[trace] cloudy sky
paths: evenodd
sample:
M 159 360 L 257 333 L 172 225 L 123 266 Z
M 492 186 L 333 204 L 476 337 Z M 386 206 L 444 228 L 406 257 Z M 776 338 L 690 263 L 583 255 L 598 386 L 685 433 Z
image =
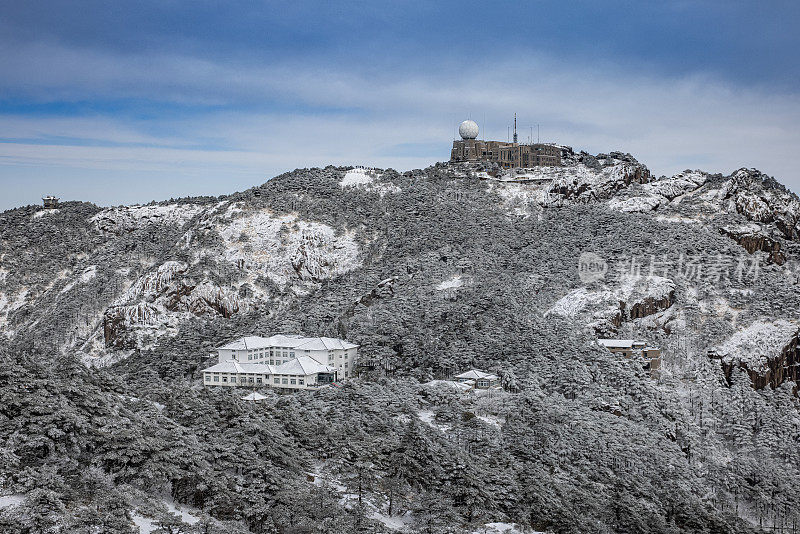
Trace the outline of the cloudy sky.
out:
M 756 167 L 800 192 L 800 60 L 800 3 L 793 1 L 642 1 L 418 2 L 222 2 L 194 1 L 80 2 L 0 0 L 0 209 L 38 202 L 43 193 L 109 205 L 242 190 L 289 169 L 334 164 L 361 164 L 406 170 L 447 159 L 457 123 L 470 116 L 482 126 L 481 137 L 505 139 L 515 111 L 523 141 L 539 123 L 542 141 L 555 141 L 594 153 L 618 150 L 631 153 L 658 175 L 693 168 L 726 174 L 742 166 Z

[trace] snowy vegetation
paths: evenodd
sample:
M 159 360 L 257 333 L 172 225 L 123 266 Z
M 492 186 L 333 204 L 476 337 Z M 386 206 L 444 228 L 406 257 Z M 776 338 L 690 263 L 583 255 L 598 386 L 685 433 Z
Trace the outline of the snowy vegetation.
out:
M 480 532 L 637 533 L 798 531 L 800 524 L 800 419 L 795 373 L 784 372 L 778 384 L 759 383 L 761 356 L 796 363 L 800 288 L 797 276 L 797 198 L 757 171 L 741 170 L 728 177 L 694 171 L 656 179 L 628 154 L 572 155 L 563 169 L 520 171 L 528 182 L 514 183 L 467 165 L 437 165 L 424 170 L 302 169 L 276 177 L 260 187 L 224 197 L 179 199 L 148 206 L 106 209 L 71 201 L 42 218 L 35 206 L 0 213 L 0 532 L 104 532 L 211 533 L 374 532 L 467 533 Z M 359 378 L 338 389 L 282 395 L 263 389 L 267 399 L 256 404 L 241 399 L 248 391 L 203 389 L 198 371 L 211 363 L 213 347 L 243 334 L 296 333 L 342 337 L 361 345 Z M 594 343 L 599 334 L 644 339 L 664 350 L 662 378 L 654 381 L 636 362 L 620 359 Z M 475 367 L 499 375 L 507 391 L 479 396 L 421 384 Z M 761 249 L 748 252 L 722 230 L 754 223 L 780 245 L 788 261 L 779 266 Z M 608 264 L 603 277 L 585 281 L 578 274 L 578 257 L 592 251 Z

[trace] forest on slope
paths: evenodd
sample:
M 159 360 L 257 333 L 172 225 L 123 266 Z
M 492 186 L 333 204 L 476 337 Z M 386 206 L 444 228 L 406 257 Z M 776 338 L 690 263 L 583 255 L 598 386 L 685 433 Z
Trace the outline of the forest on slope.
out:
M 105 208 L 71 201 L 50 214 L 31 206 L 0 213 L 0 397 L 0 492 L 15 504 L 0 509 L 0 532 L 134 532 L 144 517 L 159 532 L 481 532 L 494 522 L 547 532 L 750 532 L 775 528 L 796 532 L 800 513 L 800 421 L 796 388 L 798 199 L 777 183 L 749 169 L 726 176 L 695 172 L 655 179 L 630 156 L 574 154 L 563 169 L 537 171 L 535 183 L 486 176 L 468 165 L 438 165 L 422 170 L 298 169 L 245 192 L 218 198 L 186 198 L 143 206 Z M 341 337 L 360 344 L 360 376 L 339 389 L 283 395 L 267 390 L 264 404 L 246 403 L 241 390 L 203 388 L 198 371 L 214 362 L 213 348 L 243 334 L 297 333 Z M 663 374 L 655 380 L 637 362 L 621 359 L 596 345 L 597 336 L 642 338 L 664 350 Z M 498 373 L 508 391 L 491 396 L 465 395 L 422 384 L 473 367 Z M 606 277 L 586 282 L 578 275 L 578 260 L 586 252 L 596 253 L 610 266 Z M 781 331 L 782 339 L 759 339 L 761 331 Z M 655 276 L 667 294 L 652 292 Z M 655 258 L 660 272 L 647 273 Z

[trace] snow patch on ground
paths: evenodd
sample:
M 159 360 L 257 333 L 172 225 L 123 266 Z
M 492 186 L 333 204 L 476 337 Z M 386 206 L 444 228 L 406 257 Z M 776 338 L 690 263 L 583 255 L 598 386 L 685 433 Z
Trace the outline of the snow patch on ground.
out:
M 482 421 L 498 429 L 502 428 L 502 422 L 498 417 L 491 415 L 477 415 L 476 417 Z
M 64 287 L 60 292 L 60 294 L 64 294 L 74 287 L 77 283 L 84 284 L 88 283 L 95 278 L 97 270 L 97 265 L 90 265 L 76 278 Z
M 150 534 L 157 530 L 157 519 L 149 518 L 142 515 L 136 512 L 131 513 L 134 525 L 139 529 L 139 534 Z M 182 522 L 189 525 L 193 525 L 199 522 L 200 518 L 188 511 L 185 507 L 179 508 L 172 502 L 165 499 L 163 502 L 169 512 L 179 516 Z
M 154 520 L 144 517 L 135 512 L 131 514 L 134 525 L 138 528 L 140 534 L 150 534 L 157 528 Z
M 339 184 L 342 189 L 349 188 L 359 188 L 367 191 L 376 192 L 382 197 L 388 193 L 399 193 L 401 189 L 390 182 L 383 182 L 379 180 L 383 174 L 376 169 L 363 167 L 356 167 L 351 170 L 346 172 Z
M 179 515 L 182 521 L 190 525 L 193 525 L 199 522 L 200 518 L 187 511 L 186 507 L 179 508 L 172 502 L 168 501 L 164 501 L 164 503 L 167 507 L 170 512 L 174 514 Z
M 521 534 L 525 533 L 532 534 L 545 534 L 538 531 L 523 530 L 523 527 L 513 523 L 497 522 L 490 523 L 487 523 L 478 529 L 473 531 L 473 534 Z
M 458 288 L 464 286 L 464 281 L 460 275 L 456 275 L 449 279 L 442 282 L 435 286 L 435 289 L 439 291 Z
M 6 327 L 8 323 L 8 316 L 12 313 L 26 304 L 27 302 L 28 289 L 24 289 L 15 296 L 14 301 L 9 301 L 8 296 L 4 293 L 0 292 L 0 328 Z
M 763 371 L 768 369 L 768 360 L 779 359 L 783 350 L 800 331 L 800 326 L 795 322 L 780 319 L 772 322 L 757 321 L 733 334 L 730 338 L 723 343 L 710 349 L 712 353 L 727 363 L 741 362 L 746 364 L 748 368 L 754 371 Z
M 370 518 L 378 521 L 391 530 L 398 531 L 404 531 L 408 530 L 413 522 L 413 518 L 409 512 L 403 515 L 398 515 L 390 516 L 382 513 L 376 509 L 370 514 Z
M 20 505 L 25 499 L 24 495 L 18 494 L 13 494 L 11 495 L 0 495 L 0 509 L 7 508 L 15 507 Z
M 498 183 L 490 183 L 490 188 L 495 190 L 502 199 L 507 210 L 514 215 L 525 217 L 530 216 L 533 212 L 532 207 L 549 205 L 551 203 L 550 196 L 544 187 L 534 184 Z
M 357 167 L 347 172 L 346 172 L 343 178 L 339 183 L 342 188 L 350 186 L 366 185 L 373 183 L 376 174 L 373 170 L 361 167 Z

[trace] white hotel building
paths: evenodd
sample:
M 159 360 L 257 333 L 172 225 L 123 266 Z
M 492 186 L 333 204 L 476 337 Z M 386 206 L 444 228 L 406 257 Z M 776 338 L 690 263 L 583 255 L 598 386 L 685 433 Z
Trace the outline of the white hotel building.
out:
M 330 383 L 352 377 L 357 356 L 358 345 L 339 339 L 322 337 L 308 338 L 297 336 L 276 335 L 268 338 L 253 336 L 244 337 L 222 346 L 217 349 L 219 363 L 202 371 L 204 386 L 250 387 L 267 386 L 290 389 L 314 389 Z

